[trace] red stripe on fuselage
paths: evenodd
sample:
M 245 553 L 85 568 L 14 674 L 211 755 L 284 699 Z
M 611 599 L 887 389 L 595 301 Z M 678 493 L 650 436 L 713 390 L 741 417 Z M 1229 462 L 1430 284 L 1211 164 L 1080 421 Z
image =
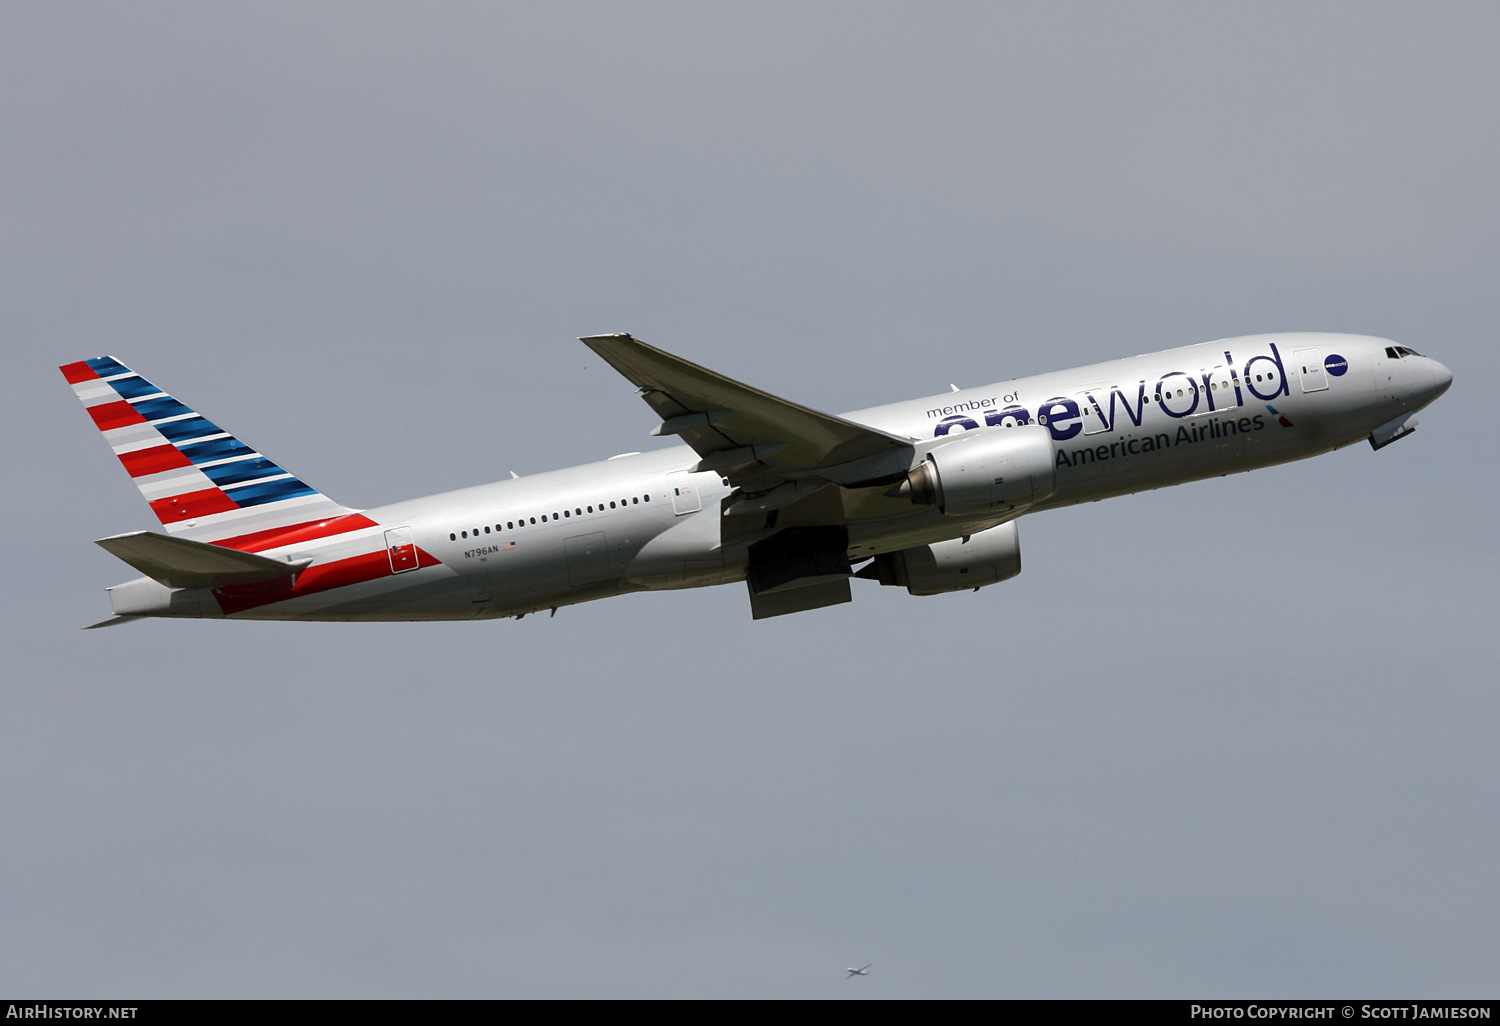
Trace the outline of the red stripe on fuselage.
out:
M 213 544 L 250 552 L 257 552 L 288 545 L 292 545 L 378 526 L 376 522 L 360 514 L 349 514 L 344 516 L 271 529 L 214 541 Z
M 310 567 L 293 577 L 263 584 L 245 585 L 215 589 L 213 593 L 225 615 L 328 590 L 364 583 L 392 575 L 390 559 L 383 547 L 377 551 Z M 423 567 L 438 565 L 437 559 L 417 548 L 418 564 Z
M 174 445 L 167 444 L 125 453 L 119 455 L 120 460 L 131 477 L 139 477 L 179 468 L 193 466 L 192 462 Z
M 146 419 L 128 402 L 123 400 L 87 407 L 87 411 L 101 432 L 129 425 L 146 423 Z
M 241 508 L 219 488 L 211 488 L 154 501 L 149 504 L 163 525 Z
M 59 367 L 69 384 L 75 384 L 94 379 L 98 379 L 99 375 L 84 361 L 69 364 Z

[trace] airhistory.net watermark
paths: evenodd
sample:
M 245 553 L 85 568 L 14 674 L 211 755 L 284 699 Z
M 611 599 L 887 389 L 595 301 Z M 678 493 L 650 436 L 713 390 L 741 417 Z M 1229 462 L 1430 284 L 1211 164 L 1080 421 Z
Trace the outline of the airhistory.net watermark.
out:
M 139 1006 L 106 1005 L 98 1006 L 63 1003 L 31 1002 L 22 1004 L 8 1004 L 5 1015 L 6 1019 L 134 1019 Z

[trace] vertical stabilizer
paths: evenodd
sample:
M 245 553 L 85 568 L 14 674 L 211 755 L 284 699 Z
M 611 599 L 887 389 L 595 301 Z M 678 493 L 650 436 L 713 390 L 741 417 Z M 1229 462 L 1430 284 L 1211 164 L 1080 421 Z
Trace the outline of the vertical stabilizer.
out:
M 109 356 L 68 364 L 59 368 L 166 530 L 173 535 L 200 541 L 235 545 L 242 539 L 317 523 L 356 512 L 340 505 Z

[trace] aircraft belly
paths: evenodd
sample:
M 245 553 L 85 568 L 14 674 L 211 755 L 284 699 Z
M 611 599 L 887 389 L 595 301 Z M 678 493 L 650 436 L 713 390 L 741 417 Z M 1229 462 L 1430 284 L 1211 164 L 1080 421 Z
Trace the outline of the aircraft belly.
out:
M 394 620 L 467 619 L 476 613 L 470 598 L 470 581 L 444 568 L 432 567 L 409 574 L 395 575 L 234 611 L 227 615 L 237 619 L 291 620 Z

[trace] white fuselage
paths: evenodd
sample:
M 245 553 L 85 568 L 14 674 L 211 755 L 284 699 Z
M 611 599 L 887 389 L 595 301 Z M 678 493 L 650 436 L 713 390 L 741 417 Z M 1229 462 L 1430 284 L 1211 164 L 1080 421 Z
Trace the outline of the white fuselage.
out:
M 748 540 L 726 541 L 721 534 L 721 504 L 732 488 L 716 471 L 692 472 L 700 457 L 684 445 L 382 506 L 359 514 L 369 526 L 260 552 L 267 557 L 313 563 L 293 587 L 177 593 L 169 609 L 119 608 L 115 611 L 263 619 L 414 620 L 513 616 L 632 591 L 702 586 L 745 579 Z M 1435 360 L 1394 352 L 1388 340 L 1353 335 L 1281 334 L 1223 340 L 848 413 L 843 418 L 917 441 L 919 451 L 972 432 L 1003 431 L 1024 423 L 1045 424 L 1054 450 L 1056 491 L 1030 512 L 1263 467 L 1317 455 L 1370 437 L 1373 431 L 1428 404 L 1446 389 L 1452 375 Z M 935 507 L 890 502 L 847 520 L 850 560 L 965 536 L 1001 522 L 1005 517 L 947 515 Z

